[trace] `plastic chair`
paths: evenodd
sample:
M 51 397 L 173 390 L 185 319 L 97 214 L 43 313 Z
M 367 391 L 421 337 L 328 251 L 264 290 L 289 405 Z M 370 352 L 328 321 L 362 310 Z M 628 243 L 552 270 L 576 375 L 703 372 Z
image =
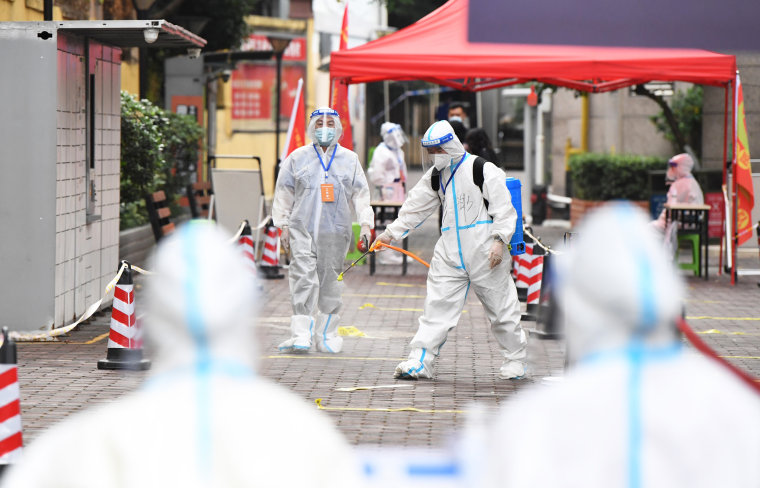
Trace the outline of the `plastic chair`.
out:
M 691 262 L 678 263 L 680 269 L 685 270 L 692 270 L 695 276 L 700 276 L 701 253 L 700 240 L 700 235 L 696 233 L 685 233 L 678 235 L 678 244 L 675 255 L 675 259 L 677 262 L 681 243 L 684 242 L 688 242 L 691 244 L 692 258 Z

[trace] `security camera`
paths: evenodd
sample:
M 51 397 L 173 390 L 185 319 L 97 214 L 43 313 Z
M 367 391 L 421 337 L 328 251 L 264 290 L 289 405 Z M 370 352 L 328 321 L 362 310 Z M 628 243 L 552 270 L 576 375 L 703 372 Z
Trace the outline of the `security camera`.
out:
M 231 76 L 232 72 L 232 71 L 228 69 L 223 71 L 221 77 L 223 82 L 228 82 Z
M 144 29 L 143 33 L 144 35 L 144 39 L 146 43 L 151 44 L 155 42 L 158 38 L 159 34 L 159 30 L 155 28 L 146 28 L 148 29 Z
M 201 49 L 196 47 L 192 47 L 187 49 L 187 53 L 189 58 L 191 59 L 195 59 L 199 57 L 201 53 Z

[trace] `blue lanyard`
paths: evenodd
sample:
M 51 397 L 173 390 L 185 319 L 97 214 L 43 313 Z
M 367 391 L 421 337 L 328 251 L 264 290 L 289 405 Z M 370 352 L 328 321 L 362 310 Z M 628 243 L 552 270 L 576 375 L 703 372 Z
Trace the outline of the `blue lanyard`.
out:
M 323 168 L 325 172 L 325 178 L 326 180 L 328 176 L 328 172 L 333 162 L 337 149 L 337 143 L 336 145 L 333 152 L 327 167 L 326 168 L 324 164 L 316 145 L 315 143 L 314 146 L 313 146 L 318 157 L 321 165 Z
M 466 151 L 464 154 L 452 171 L 450 176 L 446 183 L 442 188 L 444 195 L 446 194 L 446 189 L 449 184 L 454 176 L 456 172 L 466 157 L 468 153 Z

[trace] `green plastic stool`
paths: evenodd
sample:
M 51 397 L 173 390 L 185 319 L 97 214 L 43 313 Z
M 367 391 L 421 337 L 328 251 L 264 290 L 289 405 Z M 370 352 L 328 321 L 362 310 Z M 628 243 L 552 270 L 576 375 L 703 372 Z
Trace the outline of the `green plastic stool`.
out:
M 693 233 L 685 234 L 678 235 L 678 246 L 676 250 L 675 260 L 678 261 L 678 257 L 681 243 L 685 241 L 691 243 L 692 257 L 692 262 L 678 263 L 680 269 L 685 270 L 692 270 L 695 276 L 699 276 L 700 272 L 700 238 L 699 234 Z
M 352 223 L 353 238 L 350 244 L 349 250 L 346 256 L 346 260 L 348 260 L 352 262 L 359 258 L 363 253 L 359 251 L 356 247 L 356 243 L 358 242 L 361 230 L 361 225 L 358 223 Z M 360 261 L 357 265 L 364 265 L 365 260 Z

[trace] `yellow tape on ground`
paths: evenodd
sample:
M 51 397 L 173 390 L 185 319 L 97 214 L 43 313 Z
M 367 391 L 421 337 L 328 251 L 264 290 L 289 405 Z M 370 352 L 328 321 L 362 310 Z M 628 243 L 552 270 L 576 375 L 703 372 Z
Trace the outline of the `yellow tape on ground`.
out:
M 704 316 L 687 316 L 685 320 L 726 320 L 749 321 L 760 321 L 760 317 L 726 317 Z
M 315 402 L 319 410 L 338 411 L 349 411 L 372 412 L 409 412 L 433 414 L 442 413 L 465 413 L 468 411 L 462 410 L 436 410 L 420 409 L 413 407 L 389 408 L 369 408 L 347 407 L 329 407 L 322 405 L 322 399 L 318 397 Z
M 277 355 L 265 356 L 264 359 L 320 359 L 343 360 L 351 360 L 374 361 L 402 361 L 408 358 L 384 358 L 362 357 L 337 356 L 317 356 L 305 354 L 300 355 Z
M 107 285 L 102 296 L 97 302 L 93 303 L 77 321 L 67 326 L 40 333 L 23 334 L 16 332 L 12 332 L 8 335 L 16 341 L 35 341 L 50 340 L 50 338 L 59 336 L 68 333 L 85 320 L 92 316 L 99 308 L 102 302 L 105 298 L 113 289 L 126 268 L 126 264 L 122 264 L 115 277 Z
M 366 334 L 353 326 L 338 327 L 338 335 L 346 337 L 366 337 Z

